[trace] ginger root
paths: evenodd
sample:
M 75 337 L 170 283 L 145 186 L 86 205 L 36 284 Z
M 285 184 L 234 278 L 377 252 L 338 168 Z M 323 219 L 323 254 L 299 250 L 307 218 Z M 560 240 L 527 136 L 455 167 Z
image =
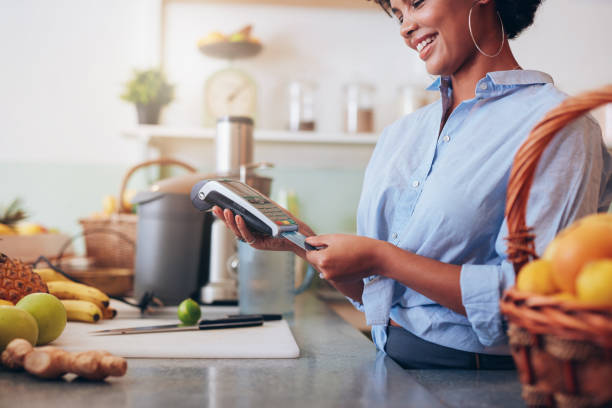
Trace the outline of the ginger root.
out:
M 101 380 L 109 376 L 123 376 L 127 369 L 127 361 L 123 358 L 117 357 L 105 351 L 86 351 L 73 355 L 72 364 L 72 372 L 81 377 L 92 380 Z
M 8 344 L 1 358 L 2 364 L 9 368 L 14 369 L 24 368 L 27 372 L 40 378 L 51 379 L 59 378 L 68 373 L 73 373 L 81 377 L 91 380 L 100 381 L 109 376 L 124 376 L 127 370 L 127 363 L 124 358 L 115 356 L 105 351 L 90 351 L 75 353 L 71 353 L 57 347 L 47 346 L 34 348 L 24 339 L 15 339 Z
M 50 379 L 56 379 L 70 372 L 72 357 L 70 353 L 56 347 L 48 346 L 36 348 L 24 357 L 24 367 L 27 372 L 41 378 Z
M 1 364 L 10 369 L 17 370 L 23 369 L 24 361 L 26 355 L 32 351 L 33 347 L 27 340 L 23 339 L 15 339 L 9 343 L 10 347 L 7 347 L 2 353 L 0 358 Z

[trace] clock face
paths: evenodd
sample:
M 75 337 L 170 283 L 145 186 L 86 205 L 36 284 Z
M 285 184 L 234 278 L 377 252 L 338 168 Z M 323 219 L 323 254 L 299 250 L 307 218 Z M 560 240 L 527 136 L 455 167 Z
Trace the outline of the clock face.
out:
M 231 68 L 219 71 L 213 74 L 207 81 L 205 85 L 205 101 L 206 121 L 210 124 L 214 123 L 217 118 L 228 115 L 235 116 L 246 116 L 254 118 L 256 110 L 256 87 L 254 81 L 245 73 L 236 69 Z

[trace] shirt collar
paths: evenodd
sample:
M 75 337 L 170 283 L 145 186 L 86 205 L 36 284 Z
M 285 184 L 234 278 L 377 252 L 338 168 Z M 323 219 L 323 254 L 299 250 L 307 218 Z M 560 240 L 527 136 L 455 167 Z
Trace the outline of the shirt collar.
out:
M 543 72 L 532 70 L 512 70 L 510 71 L 498 71 L 487 73 L 485 77 L 478 81 L 476 88 L 476 97 L 488 97 L 501 94 L 507 92 L 511 87 L 524 86 L 539 84 L 554 83 L 551 76 Z M 442 78 L 438 77 L 430 86 L 425 89 L 431 91 L 436 91 L 441 89 L 442 82 Z

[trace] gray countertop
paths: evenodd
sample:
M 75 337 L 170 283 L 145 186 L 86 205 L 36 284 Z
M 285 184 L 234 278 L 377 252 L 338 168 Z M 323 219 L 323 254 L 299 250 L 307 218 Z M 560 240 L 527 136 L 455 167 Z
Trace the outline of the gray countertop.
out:
M 128 359 L 129 370 L 125 377 L 110 379 L 102 383 L 79 381 L 42 381 L 26 374 L 0 370 L 0 407 L 105 407 L 190 407 L 194 406 L 221 407 L 336 407 L 344 406 L 395 407 L 523 407 L 516 371 L 404 370 L 381 353 L 377 353 L 373 344 L 364 335 L 344 321 L 310 292 L 297 297 L 295 316 L 290 321 L 292 331 L 301 351 L 299 359 Z

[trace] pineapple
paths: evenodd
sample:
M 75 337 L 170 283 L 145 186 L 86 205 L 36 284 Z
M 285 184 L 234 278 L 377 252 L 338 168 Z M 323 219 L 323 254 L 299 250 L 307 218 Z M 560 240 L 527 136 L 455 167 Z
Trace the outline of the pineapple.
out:
M 11 202 L 8 207 L 0 209 L 0 235 L 13 235 L 17 233 L 14 228 L 16 224 L 20 221 L 24 220 L 28 216 L 25 211 L 21 207 L 21 200 L 18 198 Z
M 31 293 L 40 292 L 48 293 L 47 285 L 43 282 L 40 276 L 32 270 L 31 266 L 25 264 L 18 260 L 13 260 L 4 254 L 0 253 L 0 299 L 7 300 L 15 304 L 23 297 Z

